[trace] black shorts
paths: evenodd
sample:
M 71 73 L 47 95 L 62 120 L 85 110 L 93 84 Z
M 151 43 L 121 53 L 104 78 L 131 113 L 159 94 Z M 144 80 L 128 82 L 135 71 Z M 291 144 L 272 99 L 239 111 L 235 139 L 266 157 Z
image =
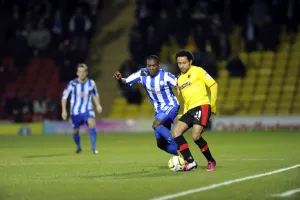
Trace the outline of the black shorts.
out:
M 211 115 L 211 107 L 209 104 L 205 104 L 191 109 L 186 112 L 179 120 L 185 123 L 191 128 L 194 124 L 204 126 L 202 127 L 206 127 L 208 125 L 209 119 Z

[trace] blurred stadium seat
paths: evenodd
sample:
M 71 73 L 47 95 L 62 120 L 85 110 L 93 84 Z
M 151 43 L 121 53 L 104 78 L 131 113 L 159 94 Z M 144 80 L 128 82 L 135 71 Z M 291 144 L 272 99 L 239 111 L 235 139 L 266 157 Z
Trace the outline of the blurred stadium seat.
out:
M 299 59 L 300 49 L 300 38 L 298 33 L 295 44 L 291 45 L 284 39 L 282 39 L 277 53 L 266 51 L 260 51 L 248 53 L 244 51 L 240 52 L 239 56 L 241 60 L 247 67 L 247 75 L 243 78 L 234 78 L 230 77 L 226 68 L 227 61 L 222 61 L 218 63 L 218 73 L 219 75 L 216 79 L 219 85 L 218 98 L 218 115 L 285 115 L 300 114 L 300 83 L 299 79 L 300 71 Z M 140 106 L 136 106 L 128 105 L 123 97 L 117 97 L 113 103 L 112 110 L 110 117 L 139 117 L 143 116 L 148 117 L 153 117 L 153 108 L 144 94 L 144 103 Z M 167 51 L 167 47 L 164 47 L 164 55 Z M 238 37 L 233 35 L 231 38 Z M 238 30 L 232 32 L 235 34 Z M 192 44 L 187 45 L 192 47 Z

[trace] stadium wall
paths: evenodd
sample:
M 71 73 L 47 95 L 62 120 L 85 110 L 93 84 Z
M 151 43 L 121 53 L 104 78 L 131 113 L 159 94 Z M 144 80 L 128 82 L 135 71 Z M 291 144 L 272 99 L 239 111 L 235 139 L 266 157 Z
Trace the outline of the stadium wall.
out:
M 300 130 L 300 116 L 246 116 L 248 117 L 223 116 L 217 117 L 215 116 L 211 118 L 211 122 L 209 128 L 213 131 L 245 131 L 278 130 Z M 20 123 L 20 124 L 5 122 L 0 123 L 0 135 L 28 135 L 51 134 L 69 134 L 73 133 L 71 121 L 45 121 L 40 123 Z M 97 120 L 96 127 L 99 133 L 140 133 L 151 132 L 153 131 L 151 126 L 153 119 L 151 118 L 144 119 L 117 119 L 115 120 L 111 119 Z M 89 131 L 86 125 L 81 128 L 81 133 L 88 133 Z

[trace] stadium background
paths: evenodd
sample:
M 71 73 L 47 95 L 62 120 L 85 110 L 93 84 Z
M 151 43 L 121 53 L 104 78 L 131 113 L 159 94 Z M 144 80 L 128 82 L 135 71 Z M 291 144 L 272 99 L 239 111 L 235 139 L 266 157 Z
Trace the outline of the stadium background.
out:
M 300 133 L 300 67 L 299 0 L 268 0 L 264 1 L 250 0 L 149 0 L 0 0 L 0 199 L 6 200 L 101 199 L 127 199 L 134 200 L 149 199 L 182 192 L 186 195 L 175 199 L 279 199 L 300 199 Z M 173 55 L 182 47 L 194 52 L 194 62 L 207 70 L 219 82 L 218 113 L 211 120 L 211 130 L 204 135 L 218 164 L 216 170 L 210 173 L 205 171 L 207 162 L 193 141 L 189 132 L 185 135 L 193 155 L 199 164 L 198 169 L 190 173 L 171 173 L 166 165 L 171 156 L 157 148 L 151 125 L 153 120 L 153 110 L 141 86 L 121 88 L 111 77 L 118 69 L 126 76 L 142 66 L 147 55 L 158 54 L 161 59 L 161 67 L 174 73 L 178 73 Z M 61 121 L 60 97 L 67 82 L 75 77 L 77 62 L 85 62 L 90 67 L 89 75 L 96 81 L 105 113 L 97 116 L 97 146 L 99 154 L 91 154 L 88 134 L 81 134 L 82 151 L 80 155 L 74 153 L 75 147 L 71 134 L 72 127 L 70 122 Z M 82 127 L 81 132 L 88 133 L 88 127 Z M 195 188 L 197 193 L 184 192 Z
M 69 123 L 60 123 L 60 96 L 67 82 L 75 77 L 75 68 L 77 63 L 86 62 L 90 68 L 89 76 L 96 80 L 104 110 L 103 114 L 97 116 L 99 132 L 124 130 L 133 131 L 151 131 L 150 125 L 153 115 L 153 109 L 140 85 L 133 88 L 121 87 L 111 78 L 113 73 L 119 69 L 125 77 L 144 65 L 145 57 L 150 54 L 158 54 L 161 59 L 161 67 L 176 74 L 178 70 L 174 58 L 175 52 L 183 48 L 192 51 L 195 57 L 194 64 L 201 66 L 209 72 L 219 83 L 218 102 L 218 115 L 212 119 L 212 123 L 229 125 L 234 122 L 242 129 L 252 129 L 269 124 L 273 129 L 277 127 L 296 129 L 300 127 L 296 116 L 300 114 L 300 75 L 299 56 L 300 50 L 299 15 L 296 11 L 299 7 L 299 1 L 255 1 L 225 1 L 217 0 L 211 1 L 197 0 L 183 1 L 178 0 L 162 2 L 158 0 L 118 1 L 85 0 L 79 1 L 24 1 L 20 0 L 12 1 L 1 0 L 0 56 L 1 104 L 1 127 L 14 127 L 19 130 L 31 122 L 42 123 L 43 132 L 69 132 Z M 6 128 L 1 128 L 1 134 L 7 134 Z

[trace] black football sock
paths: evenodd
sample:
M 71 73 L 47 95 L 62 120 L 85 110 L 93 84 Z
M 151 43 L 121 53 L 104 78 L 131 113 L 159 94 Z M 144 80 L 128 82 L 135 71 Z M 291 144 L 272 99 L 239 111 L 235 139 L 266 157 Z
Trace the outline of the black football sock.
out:
M 192 157 L 191 153 L 189 149 L 189 146 L 187 142 L 183 136 L 181 136 L 183 135 L 179 136 L 175 138 L 174 139 L 178 146 L 180 152 L 184 158 L 184 160 L 188 162 L 189 163 L 190 163 L 194 162 L 193 155 Z
M 201 138 L 195 141 L 194 141 L 200 149 L 203 154 L 207 160 L 208 161 L 215 162 L 214 158 L 212 156 L 207 143 L 201 136 Z

